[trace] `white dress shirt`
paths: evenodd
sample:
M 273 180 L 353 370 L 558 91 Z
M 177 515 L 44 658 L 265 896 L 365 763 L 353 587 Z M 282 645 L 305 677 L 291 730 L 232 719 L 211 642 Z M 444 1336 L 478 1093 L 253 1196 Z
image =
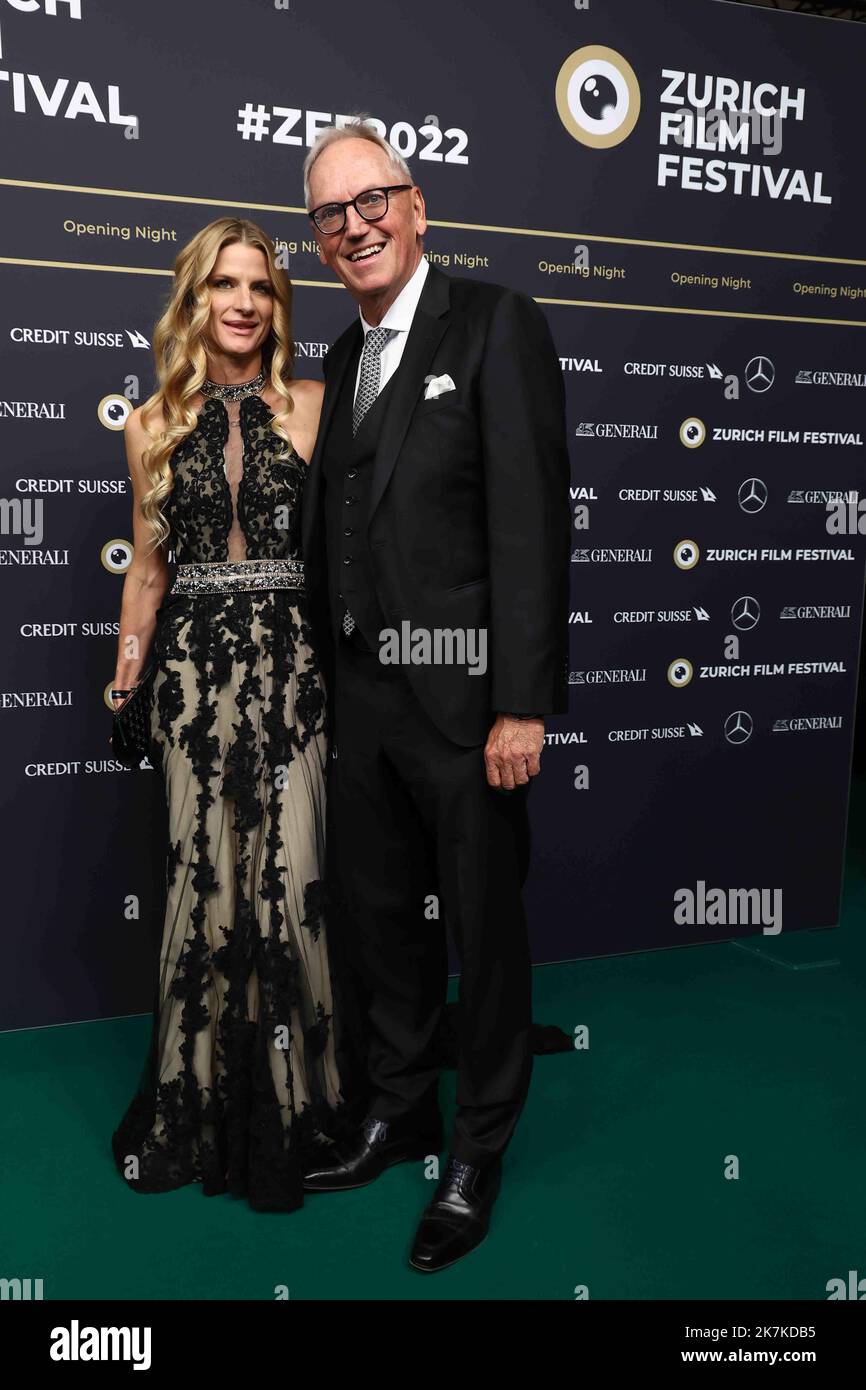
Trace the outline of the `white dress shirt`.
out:
M 380 327 L 394 330 L 393 334 L 380 353 L 380 393 L 397 368 L 401 359 L 429 268 L 429 264 L 423 255 L 413 274 L 389 308 L 380 323 Z M 367 323 L 359 308 L 359 314 L 365 338 L 373 326 Z M 357 393 L 360 376 L 360 364 L 359 360 L 353 400 Z

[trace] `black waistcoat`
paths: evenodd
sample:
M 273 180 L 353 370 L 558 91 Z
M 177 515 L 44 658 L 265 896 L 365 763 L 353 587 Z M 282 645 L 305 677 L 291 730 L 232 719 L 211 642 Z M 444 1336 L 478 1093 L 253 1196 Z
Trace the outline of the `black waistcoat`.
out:
M 373 572 L 366 535 L 373 467 L 381 425 L 397 370 L 367 412 L 356 435 L 352 435 L 352 415 L 359 349 L 346 372 L 325 446 L 322 460 L 328 577 L 331 612 L 335 630 L 339 629 L 344 611 L 348 608 L 369 645 L 375 649 L 379 647 L 379 631 L 388 625 L 376 595 Z

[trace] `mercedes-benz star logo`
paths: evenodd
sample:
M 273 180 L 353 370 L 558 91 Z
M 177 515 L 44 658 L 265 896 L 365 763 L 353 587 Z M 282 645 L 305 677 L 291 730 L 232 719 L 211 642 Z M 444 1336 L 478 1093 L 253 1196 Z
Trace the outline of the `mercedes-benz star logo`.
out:
M 775 379 L 775 366 L 769 358 L 762 356 L 756 356 L 749 361 L 745 370 L 745 377 L 747 385 L 753 392 L 760 393 L 765 392 L 771 388 Z
M 752 717 L 747 711 L 737 710 L 728 716 L 725 722 L 724 729 L 725 737 L 728 742 L 735 745 L 744 744 L 751 736 L 754 727 Z
M 761 609 L 757 600 L 751 596 L 743 596 L 733 603 L 731 611 L 733 625 L 740 631 L 748 631 L 756 626 L 760 618 Z
M 753 514 L 760 512 L 766 504 L 768 497 L 768 490 L 766 484 L 758 478 L 748 478 L 738 488 L 738 499 L 740 508 L 746 513 Z

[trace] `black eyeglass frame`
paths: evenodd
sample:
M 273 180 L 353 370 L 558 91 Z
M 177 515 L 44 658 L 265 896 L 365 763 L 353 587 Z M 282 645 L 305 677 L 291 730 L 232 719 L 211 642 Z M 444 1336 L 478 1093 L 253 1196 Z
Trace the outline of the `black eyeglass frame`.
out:
M 389 196 L 391 192 L 408 190 L 416 186 L 412 184 L 401 184 L 386 186 L 376 186 L 363 190 L 354 198 L 345 202 L 329 202 L 309 211 L 308 215 L 318 230 L 323 235 L 334 235 L 344 231 L 346 224 L 346 211 L 348 207 L 353 206 L 357 214 L 366 222 L 375 222 L 386 216 L 389 209 Z M 367 217 L 357 206 L 358 199 L 375 192 L 385 193 L 385 209 L 375 217 Z M 316 215 L 326 208 L 339 208 L 342 212 L 342 222 L 339 227 L 326 231 L 321 228 L 316 220 Z

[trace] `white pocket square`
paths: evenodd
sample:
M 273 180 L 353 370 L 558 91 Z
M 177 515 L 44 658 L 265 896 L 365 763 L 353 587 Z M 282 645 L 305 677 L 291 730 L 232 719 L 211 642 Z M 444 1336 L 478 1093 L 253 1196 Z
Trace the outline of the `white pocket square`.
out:
M 456 389 L 455 384 L 449 374 L 444 374 L 439 376 L 429 376 L 425 378 L 425 390 L 423 399 L 426 400 L 434 399 L 446 392 Z

